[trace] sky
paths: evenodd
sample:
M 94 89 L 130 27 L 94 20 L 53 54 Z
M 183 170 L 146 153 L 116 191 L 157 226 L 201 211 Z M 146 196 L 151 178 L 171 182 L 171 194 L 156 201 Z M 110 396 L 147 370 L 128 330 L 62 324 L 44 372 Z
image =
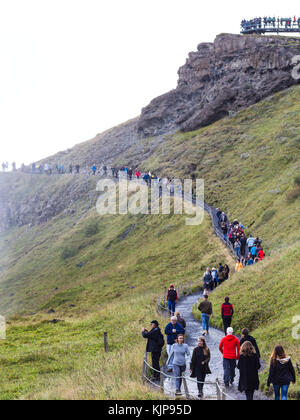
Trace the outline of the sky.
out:
M 190 51 L 195 51 L 199 42 L 212 42 L 218 33 L 239 33 L 241 19 L 267 15 L 288 17 L 300 14 L 299 1 L 287 1 L 280 4 L 271 0 L 246 2 L 231 0 L 222 1 L 168 0 L 0 0 L 0 161 L 16 162 L 18 167 L 23 163 L 27 164 L 73 146 L 78 143 L 93 138 L 96 134 L 139 115 L 142 108 L 154 98 L 176 87 L 178 68 L 184 64 Z

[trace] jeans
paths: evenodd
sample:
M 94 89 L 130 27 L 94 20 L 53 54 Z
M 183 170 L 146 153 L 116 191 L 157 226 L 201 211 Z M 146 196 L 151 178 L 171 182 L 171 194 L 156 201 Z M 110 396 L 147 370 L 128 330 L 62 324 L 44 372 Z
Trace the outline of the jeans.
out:
M 168 301 L 168 306 L 169 310 L 173 315 L 175 312 L 175 301 Z
M 228 359 L 224 358 L 223 360 L 224 376 L 224 381 L 225 385 L 229 385 L 229 382 L 234 380 L 235 374 L 236 363 L 236 359 Z
M 236 247 L 235 250 L 237 257 L 241 258 L 239 257 L 241 257 L 241 253 L 240 249 L 242 249 L 240 247 Z
M 223 235 L 224 237 L 224 239 L 227 243 L 227 233 L 224 233 Z
M 180 377 L 182 376 L 186 369 L 186 365 L 182 366 L 176 365 L 174 363 L 173 368 L 174 375 L 176 378 L 176 391 L 181 391 L 182 379 L 178 377 Z
M 168 357 L 170 356 L 172 349 L 173 344 L 167 344 L 166 348 L 167 350 Z M 171 360 L 168 365 L 168 368 L 171 369 L 173 368 L 173 364 Z
M 207 331 L 208 333 L 209 329 L 209 315 L 204 313 L 201 314 L 202 324 L 202 329 Z
M 280 400 L 280 390 L 281 392 L 281 400 L 287 400 L 287 396 L 289 385 L 290 384 L 284 385 L 274 385 L 273 383 L 273 387 L 275 395 L 275 400 Z

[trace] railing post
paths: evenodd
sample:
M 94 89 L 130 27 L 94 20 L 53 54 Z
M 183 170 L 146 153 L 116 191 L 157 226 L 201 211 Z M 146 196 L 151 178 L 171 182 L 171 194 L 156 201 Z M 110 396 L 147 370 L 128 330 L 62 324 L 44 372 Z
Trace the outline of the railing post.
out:
M 106 332 L 104 332 L 104 346 L 105 352 L 108 352 L 108 333 Z
M 145 383 L 146 372 L 147 368 L 146 364 L 147 360 L 147 352 L 145 352 L 143 360 L 142 375 L 142 382 Z
M 226 389 L 222 388 L 222 400 L 226 400 L 226 397 L 225 390 Z
M 186 398 L 189 398 L 189 394 L 187 382 L 185 377 L 183 375 L 182 379 L 183 383 L 186 396 Z
M 216 386 L 217 400 L 221 400 L 220 389 L 219 384 L 219 380 L 217 377 L 216 382 Z
M 164 392 L 164 374 L 162 366 L 160 369 L 160 390 L 163 394 Z

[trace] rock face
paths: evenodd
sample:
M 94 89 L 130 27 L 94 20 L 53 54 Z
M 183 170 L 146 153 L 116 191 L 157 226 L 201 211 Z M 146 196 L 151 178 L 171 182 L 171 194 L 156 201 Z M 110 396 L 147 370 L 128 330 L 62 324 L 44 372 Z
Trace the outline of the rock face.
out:
M 190 131 L 212 123 L 234 111 L 237 111 L 255 103 L 274 93 L 297 83 L 292 76 L 292 57 L 300 54 L 300 38 L 292 38 L 288 37 L 222 34 L 217 36 L 214 43 L 202 43 L 198 45 L 197 51 L 190 53 L 185 65 L 180 68 L 178 72 L 179 78 L 177 88 L 152 100 L 150 104 L 143 109 L 138 122 L 138 132 L 143 137 L 156 135 L 179 130 Z

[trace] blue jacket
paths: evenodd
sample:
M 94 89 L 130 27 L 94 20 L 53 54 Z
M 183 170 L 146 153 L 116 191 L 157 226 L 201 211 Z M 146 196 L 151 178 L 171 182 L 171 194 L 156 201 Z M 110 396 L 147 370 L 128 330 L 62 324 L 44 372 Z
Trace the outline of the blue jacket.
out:
M 185 329 L 177 322 L 174 326 L 171 322 L 165 327 L 165 333 L 167 336 L 167 344 L 174 344 L 176 339 L 177 339 L 178 334 L 183 334 L 185 333 Z M 173 331 L 171 330 L 176 329 L 176 333 L 171 332 Z

